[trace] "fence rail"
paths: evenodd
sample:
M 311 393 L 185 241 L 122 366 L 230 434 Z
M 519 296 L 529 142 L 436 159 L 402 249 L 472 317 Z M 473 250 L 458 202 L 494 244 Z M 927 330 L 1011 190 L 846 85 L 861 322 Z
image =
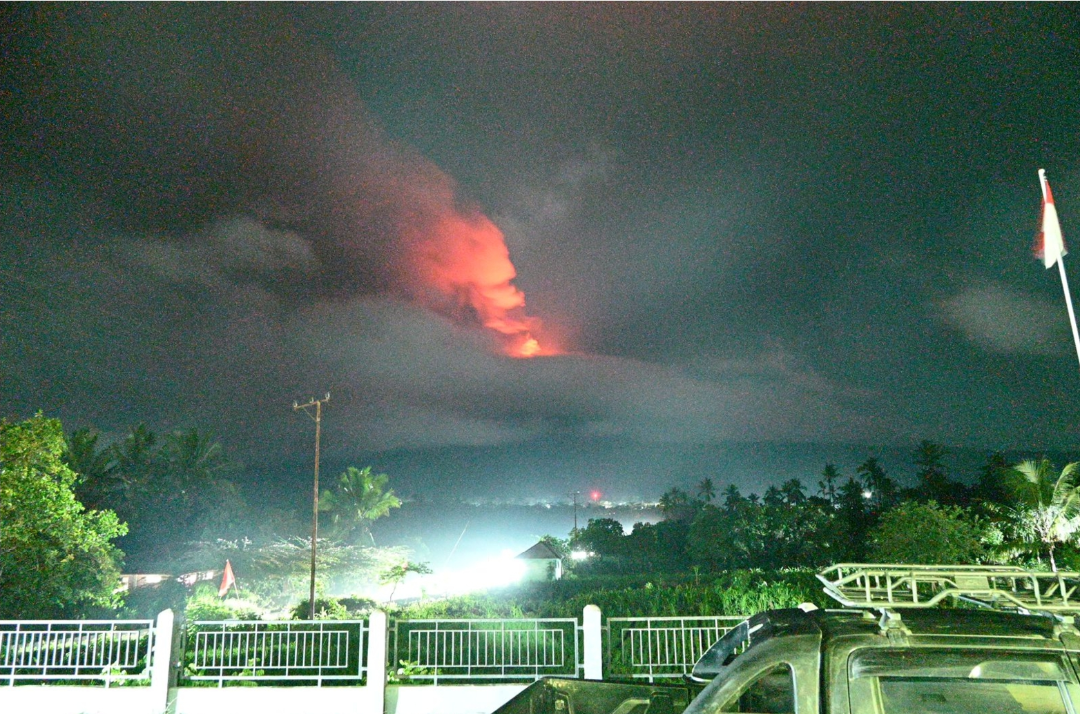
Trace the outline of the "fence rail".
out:
M 715 616 L 711 617 L 650 617 L 608 618 L 607 673 L 614 677 L 644 678 L 653 683 L 657 678 L 680 678 L 689 674 L 698 658 L 714 643 L 728 631 L 747 618 L 739 616 Z
M 517 619 L 436 619 L 392 621 L 386 641 L 379 635 L 378 659 L 384 655 L 391 674 L 402 665 L 405 678 L 438 684 L 442 680 L 528 681 L 547 676 L 579 677 L 585 672 L 584 631 L 576 618 L 525 618 Z M 181 661 L 181 682 L 191 685 L 293 681 L 322 685 L 361 683 L 368 676 L 368 641 L 376 635 L 364 620 L 274 621 L 193 621 L 186 626 Z M 0 621 L 0 682 L 12 686 L 21 681 L 103 682 L 105 686 L 149 682 L 156 635 L 152 620 L 119 620 L 115 621 Z M 746 618 L 740 617 L 622 617 L 587 626 L 599 645 L 594 676 L 600 676 L 599 653 L 605 653 L 603 671 L 605 677 L 655 680 L 684 677 L 710 645 Z
M 149 620 L 115 620 L 47 621 L 22 620 L 18 621 L 0 621 L 0 679 L 6 679 L 10 687 L 18 680 L 98 680 L 109 686 L 119 682 L 148 681 L 154 636 L 153 622 Z
M 325 683 L 358 683 L 366 674 L 364 645 L 366 624 L 364 620 L 272 621 L 196 621 L 190 624 L 185 651 L 190 660 L 184 678 L 190 681 L 215 681 L 222 687 L 226 682 L 247 681 L 314 681 L 320 686 Z
M 399 620 L 394 622 L 390 654 L 398 660 L 391 664 L 392 668 L 402 663 L 408 664 L 409 678 L 417 680 L 431 680 L 437 684 L 440 679 L 534 680 L 544 676 L 577 676 L 580 667 L 579 626 L 576 618 L 522 619 L 475 619 Z

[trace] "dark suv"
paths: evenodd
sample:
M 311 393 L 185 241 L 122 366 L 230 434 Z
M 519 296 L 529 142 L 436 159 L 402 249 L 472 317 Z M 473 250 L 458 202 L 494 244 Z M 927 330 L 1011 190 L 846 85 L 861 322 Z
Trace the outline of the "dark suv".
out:
M 542 679 L 499 709 L 497 714 L 701 714 L 741 712 L 815 714 L 886 714 L 914 712 L 932 714 L 1077 714 L 1080 698 L 1077 672 L 1080 665 L 1080 638 L 1071 613 L 1080 611 L 1072 596 L 1080 587 L 1080 573 L 1045 573 L 1009 567 L 977 566 L 835 565 L 818 576 L 831 596 L 846 608 L 821 611 L 812 605 L 769 611 L 751 617 L 716 642 L 695 665 L 690 682 L 676 685 L 651 685 Z M 694 682 L 708 682 L 702 690 Z

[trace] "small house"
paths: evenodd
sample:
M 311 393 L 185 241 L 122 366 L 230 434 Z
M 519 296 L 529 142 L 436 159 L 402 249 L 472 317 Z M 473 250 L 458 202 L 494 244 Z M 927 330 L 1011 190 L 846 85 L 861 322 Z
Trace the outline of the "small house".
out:
M 525 563 L 525 571 L 522 578 L 522 582 L 540 582 L 561 579 L 562 571 L 561 560 L 551 547 L 541 541 L 515 557 Z

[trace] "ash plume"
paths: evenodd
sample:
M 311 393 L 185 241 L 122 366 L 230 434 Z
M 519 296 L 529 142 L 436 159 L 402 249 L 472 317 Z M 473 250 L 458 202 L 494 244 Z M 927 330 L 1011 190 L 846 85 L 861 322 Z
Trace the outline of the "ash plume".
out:
M 317 280 L 301 273 L 280 275 L 271 288 L 285 297 L 315 293 L 321 299 L 344 299 L 363 294 L 394 294 L 460 323 L 488 328 L 508 353 L 519 354 L 537 323 L 524 315 L 524 296 L 513 283 L 516 274 L 502 232 L 476 207 L 463 200 L 453 180 L 427 159 L 387 137 L 365 108 L 354 86 L 332 58 L 305 34 L 285 6 L 218 5 L 91 5 L 35 6 L 5 9 L 11 93 L 4 97 L 4 114 L 13 120 L 2 148 L 12 171 L 24 181 L 63 187 L 89 197 L 99 209 L 93 219 L 128 235 L 165 235 L 176 241 L 199 241 L 200 227 L 223 218 L 248 215 L 272 229 L 293 231 L 309 241 L 317 264 Z

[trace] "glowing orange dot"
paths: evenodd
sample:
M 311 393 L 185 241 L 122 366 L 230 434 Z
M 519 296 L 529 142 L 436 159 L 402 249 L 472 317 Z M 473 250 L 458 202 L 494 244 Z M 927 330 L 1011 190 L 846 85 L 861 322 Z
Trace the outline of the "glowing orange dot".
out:
M 536 338 L 528 337 L 521 345 L 518 350 L 521 357 L 533 357 L 539 353 L 541 348 Z

